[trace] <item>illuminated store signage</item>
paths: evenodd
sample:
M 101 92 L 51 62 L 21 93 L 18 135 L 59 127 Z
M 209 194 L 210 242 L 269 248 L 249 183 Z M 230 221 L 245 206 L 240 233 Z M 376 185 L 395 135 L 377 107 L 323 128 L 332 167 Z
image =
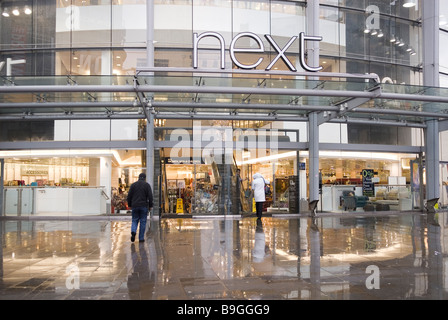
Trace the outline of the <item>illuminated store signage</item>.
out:
M 305 41 L 321 41 L 323 37 L 317 36 L 307 36 L 302 32 L 297 36 L 293 36 L 282 49 L 278 45 L 270 35 L 265 35 L 266 40 L 269 42 L 277 53 L 277 55 L 269 64 L 266 68 L 268 72 L 278 60 L 282 59 L 291 71 L 297 71 L 293 64 L 291 62 L 286 56 L 286 52 L 298 37 L 299 38 L 300 64 L 305 71 L 316 72 L 321 70 L 323 66 L 314 67 L 307 64 L 305 57 Z M 244 32 L 237 35 L 233 38 L 229 49 L 232 62 L 241 69 L 252 69 L 257 67 L 263 60 L 262 56 L 254 64 L 245 64 L 240 62 L 235 55 L 235 53 L 261 53 L 265 51 L 264 45 L 262 39 L 256 34 L 249 32 Z M 225 41 L 222 35 L 216 32 L 205 32 L 200 34 L 194 33 L 193 36 L 193 68 L 198 68 L 198 46 L 200 40 L 206 37 L 215 37 L 220 43 L 220 65 L 221 69 L 225 69 Z M 236 48 L 236 42 L 243 37 L 250 38 L 256 42 L 257 46 L 256 48 Z

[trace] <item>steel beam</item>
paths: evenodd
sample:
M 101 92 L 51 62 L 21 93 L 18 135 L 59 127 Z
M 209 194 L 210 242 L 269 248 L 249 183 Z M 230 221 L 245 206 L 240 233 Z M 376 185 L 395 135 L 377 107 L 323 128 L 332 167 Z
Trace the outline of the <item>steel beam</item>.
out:
M 226 69 L 222 70 L 212 69 L 200 69 L 184 68 L 162 67 L 152 67 L 150 68 L 137 68 L 136 74 L 139 75 L 143 73 L 156 73 L 160 72 L 167 73 L 177 73 L 200 74 L 232 74 L 255 75 L 269 77 L 273 75 L 278 76 L 299 77 L 299 78 L 312 76 L 322 78 L 333 78 L 356 79 L 372 80 L 378 84 L 380 81 L 379 76 L 375 74 L 358 74 L 348 73 L 326 72 L 298 72 L 278 70 L 255 70 L 233 69 Z
M 273 114 L 269 115 L 237 114 L 209 114 L 187 113 L 169 113 L 157 112 L 154 116 L 155 119 L 182 119 L 205 120 L 247 120 L 270 121 L 306 122 L 309 118 L 305 116 L 277 115 Z M 147 117 L 143 114 L 115 113 L 113 114 L 99 113 L 88 113 L 78 114 L 45 114 L 27 115 L 23 114 L 11 115 L 0 117 L 0 121 L 23 121 L 70 120 L 93 120 L 98 119 L 109 120 L 132 119 L 144 119 Z M 329 123 L 364 124 L 372 124 L 384 126 L 412 127 L 417 128 L 426 128 L 426 124 L 402 121 L 380 120 L 374 120 L 350 118 L 345 117 L 330 120 Z
M 41 85 L 31 86 L 27 85 L 21 86 L 14 85 L 12 86 L 0 86 L 0 93 L 32 93 L 55 92 L 138 92 L 156 93 L 160 92 L 167 93 L 177 93 L 234 94 L 273 95 L 300 96 L 329 97 L 341 97 L 354 98 L 359 97 L 373 99 L 398 100 L 413 101 L 448 103 L 448 96 L 434 96 L 415 94 L 405 94 L 362 91 L 301 89 L 291 88 L 271 88 L 249 87 L 230 87 L 208 86 L 190 86 L 148 85 L 141 85 L 136 88 L 130 85 L 71 85 L 59 86 Z

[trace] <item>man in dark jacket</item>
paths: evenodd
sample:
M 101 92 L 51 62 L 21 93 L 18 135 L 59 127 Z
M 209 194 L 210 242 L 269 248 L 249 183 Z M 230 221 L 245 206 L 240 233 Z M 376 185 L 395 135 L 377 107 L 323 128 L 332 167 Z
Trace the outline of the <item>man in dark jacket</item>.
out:
M 148 211 L 148 207 L 150 211 L 153 206 L 153 198 L 151 186 L 146 182 L 146 174 L 142 172 L 139 176 L 139 180 L 133 183 L 130 188 L 127 198 L 128 206 L 132 208 L 131 242 L 134 242 L 138 225 L 140 222 L 139 235 L 139 241 L 143 243 L 144 239 L 147 219 Z

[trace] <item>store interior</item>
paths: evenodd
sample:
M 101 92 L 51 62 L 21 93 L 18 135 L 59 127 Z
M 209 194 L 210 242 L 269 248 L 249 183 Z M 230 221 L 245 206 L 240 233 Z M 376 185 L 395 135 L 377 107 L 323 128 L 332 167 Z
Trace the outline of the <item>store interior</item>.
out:
M 100 187 L 107 190 L 111 214 L 129 214 L 126 198 L 130 185 L 138 179 L 138 175 L 142 172 L 142 150 L 89 150 L 76 152 L 72 150 L 68 156 L 61 152 L 28 152 L 26 156 L 19 153 L 5 157 L 4 187 L 45 187 L 49 188 L 68 187 Z M 335 212 L 352 211 L 364 211 L 366 204 L 377 204 L 383 202 L 389 205 L 389 210 L 413 210 L 417 205 L 402 205 L 403 199 L 412 199 L 413 195 L 412 185 L 411 162 L 416 160 L 418 155 L 410 154 L 358 152 L 354 153 L 321 151 L 319 164 L 321 177 L 320 202 L 319 210 Z M 253 173 L 260 172 L 270 184 L 271 190 L 264 207 L 265 212 L 280 213 L 298 213 L 291 212 L 291 177 L 296 177 L 300 185 L 295 196 L 305 203 L 308 199 L 308 155 L 306 151 L 299 151 L 300 156 L 297 162 L 297 151 L 281 151 L 275 160 L 251 157 L 247 152 L 234 153 L 235 162 L 229 166 L 230 182 L 236 175 L 236 168 L 240 171 L 240 186 L 236 197 L 231 197 L 232 187 L 228 192 L 230 197 L 239 207 L 240 213 L 253 212 L 253 202 L 250 189 Z M 222 197 L 224 170 L 215 163 L 173 163 L 164 154 L 170 155 L 168 150 L 161 150 L 161 206 L 161 215 L 217 215 Z M 358 201 L 364 195 L 362 171 L 366 169 L 373 172 L 374 193 L 360 206 L 351 207 L 344 204 L 344 197 L 351 191 Z M 446 164 L 442 164 L 442 174 L 446 174 Z M 442 192 L 447 192 L 446 185 L 442 182 Z M 441 201 L 447 197 L 442 193 Z M 424 173 L 421 179 L 424 185 Z

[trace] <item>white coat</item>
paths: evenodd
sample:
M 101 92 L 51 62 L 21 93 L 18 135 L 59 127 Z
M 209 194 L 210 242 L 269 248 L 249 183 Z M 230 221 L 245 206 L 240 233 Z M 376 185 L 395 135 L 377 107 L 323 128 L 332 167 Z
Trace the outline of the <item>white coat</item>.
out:
M 267 185 L 268 183 L 269 185 L 269 181 L 264 179 L 260 173 L 255 173 L 253 176 L 252 185 L 252 189 L 254 193 L 254 196 L 255 202 L 264 202 L 266 201 L 264 188 L 265 186 L 265 180 Z

